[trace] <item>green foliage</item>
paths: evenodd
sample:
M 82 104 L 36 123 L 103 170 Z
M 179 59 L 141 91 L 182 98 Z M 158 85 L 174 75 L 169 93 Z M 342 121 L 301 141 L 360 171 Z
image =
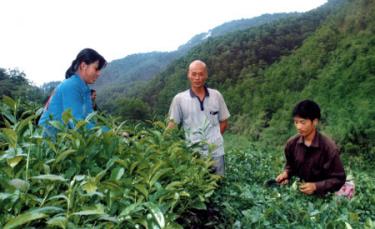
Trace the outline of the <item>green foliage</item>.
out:
M 371 0 L 331 0 L 321 7 L 300 15 L 295 15 L 264 25 L 214 38 L 209 38 L 181 58 L 172 63 L 168 68 L 138 92 L 138 97 L 151 106 L 151 110 L 162 117 L 166 115 L 172 99 L 175 94 L 188 88 L 186 73 L 188 65 L 193 59 L 201 59 L 207 63 L 209 72 L 208 85 L 221 91 L 231 113 L 231 131 L 244 134 L 253 140 L 280 146 L 295 132 L 291 120 L 291 110 L 298 101 L 305 99 L 315 100 L 322 108 L 321 130 L 332 136 L 344 152 L 352 154 L 365 154 L 369 160 L 375 158 L 375 131 L 374 127 L 375 105 L 374 59 L 375 55 L 375 2 Z
M 315 196 L 307 196 L 298 191 L 296 184 L 294 180 L 288 185 L 280 187 L 268 187 L 264 186 L 265 181 L 275 178 L 283 168 L 284 162 L 282 150 L 275 151 L 271 148 L 262 148 L 239 136 L 230 135 L 225 137 L 226 143 L 226 176 L 221 186 L 214 194 L 212 201 L 215 209 L 219 210 L 219 215 L 215 221 L 210 223 L 220 228 L 227 228 L 227 224 L 234 228 L 373 228 L 375 220 L 375 199 L 373 193 L 375 189 L 375 182 L 373 178 L 371 165 L 367 163 L 363 166 L 363 158 L 358 158 L 354 162 L 353 158 L 344 158 L 343 162 L 347 173 L 354 176 L 356 192 L 352 200 L 330 194 L 322 198 Z
M 150 118 L 150 114 L 151 112 L 148 106 L 142 101 L 143 100 L 130 98 L 131 99 L 124 98 L 120 98 L 115 101 L 116 106 L 112 112 L 114 114 L 120 117 L 124 120 L 146 120 Z
M 73 130 L 58 122 L 50 122 L 60 130 L 55 139 L 44 138 L 41 130 L 32 124 L 39 114 L 29 111 L 19 117 L 17 110 L 19 103 L 7 97 L 0 105 L 5 126 L 0 133 L 0 203 L 0 225 L 5 228 L 12 228 L 24 225 L 32 227 L 57 227 L 62 228 L 85 227 L 116 228 L 180 228 L 176 221 L 182 213 L 191 208 L 201 208 L 214 191 L 218 177 L 207 172 L 212 162 L 198 156 L 197 149 L 187 147 L 184 141 L 175 132 L 164 132 L 165 124 L 160 122 L 154 123 L 153 127 L 146 129 L 139 125 L 127 126 L 125 122 L 119 125 L 112 120 L 94 115 L 78 122 Z M 111 129 L 105 133 L 99 126 L 89 130 L 85 128 L 87 122 L 94 118 L 99 125 L 105 125 Z M 64 113 L 64 119 L 69 120 L 72 114 Z M 130 137 L 124 138 L 121 134 L 126 130 Z
M 41 103 L 44 98 L 43 92 L 37 87 L 31 85 L 26 78 L 25 73 L 21 72 L 17 69 L 7 70 L 0 68 L 0 96 L 8 96 L 17 99 L 21 98 L 28 101 L 32 101 L 36 103 Z
M 207 37 L 217 37 L 237 31 L 246 29 L 264 24 L 293 15 L 299 15 L 296 13 L 279 13 L 277 14 L 268 14 L 249 19 L 244 19 L 228 22 L 214 28 L 208 32 L 196 35 L 185 44 L 180 46 L 177 51 L 167 52 L 153 52 L 130 55 L 122 59 L 113 61 L 102 71 L 102 75 L 98 80 L 94 86 L 97 90 L 98 94 L 98 104 L 105 110 L 112 114 L 118 105 L 115 101 L 117 98 L 132 97 L 140 98 L 144 94 L 145 86 L 148 82 L 153 79 L 162 72 L 169 66 L 173 66 L 175 60 L 182 57 L 194 47 L 205 42 Z M 138 120 L 143 119 L 139 116 Z M 150 101 L 149 98 L 144 101 Z
M 213 38 L 221 36 L 224 36 L 237 31 L 244 30 L 254 27 L 260 26 L 275 21 L 292 16 L 297 16 L 299 13 L 277 13 L 273 14 L 264 14 L 260 16 L 248 19 L 232 20 L 234 21 L 227 22 L 212 29 L 207 32 L 201 33 L 196 35 L 192 38 L 185 44 L 180 46 L 177 51 L 180 51 L 184 50 L 188 51 L 192 48 L 202 43 L 208 38 Z
M 348 2 L 331 15 L 323 25 L 310 37 L 304 43 L 293 55 L 284 58 L 278 63 L 274 64 L 264 72 L 264 77 L 257 82 L 256 87 L 252 87 L 252 93 L 241 98 L 248 102 L 243 104 L 243 108 L 249 110 L 248 117 L 249 134 L 253 139 L 260 138 L 268 143 L 281 144 L 291 135 L 292 126 L 290 120 L 290 113 L 294 105 L 300 100 L 308 98 L 318 102 L 322 109 L 323 117 L 321 121 L 322 129 L 334 138 L 342 148 L 344 152 L 357 153 L 361 152 L 371 158 L 374 157 L 374 131 L 373 124 L 375 115 L 374 104 L 374 90 L 370 89 L 375 87 L 373 65 L 375 53 L 375 44 L 372 31 L 375 25 L 375 3 L 366 1 Z M 356 24 L 358 12 L 361 12 L 362 24 L 354 29 L 351 24 Z M 234 93 L 243 90 L 243 86 L 238 84 L 238 89 L 233 89 Z M 263 125 L 256 126 L 259 122 Z M 353 11 L 354 6 L 357 10 Z
M 294 50 L 301 46 L 304 40 L 314 32 L 328 15 L 332 7 L 328 6 L 300 15 L 295 15 L 248 29 L 231 33 L 225 36 L 214 37 L 206 39 L 201 45 L 197 46 L 184 56 L 173 63 L 163 72 L 148 84 L 144 92 L 140 94 L 158 115 L 165 115 L 167 111 L 173 96 L 178 92 L 186 89 L 188 84 L 186 78 L 186 73 L 189 63 L 195 59 L 201 59 L 207 63 L 209 73 L 208 86 L 216 88 L 223 92 L 230 110 L 235 110 L 235 114 L 239 114 L 249 112 L 241 106 L 246 106 L 249 101 L 243 99 L 251 96 L 253 87 L 257 88 L 258 84 L 263 81 L 264 69 L 277 61 L 283 56 L 292 54 Z
M 94 86 L 97 90 L 97 101 L 100 106 L 110 113 L 115 114 L 114 111 L 118 105 L 115 101 L 119 98 L 134 96 L 134 92 L 142 89 L 142 85 L 160 72 L 164 70 L 169 63 L 181 54 L 174 52 L 150 52 L 152 53 L 137 54 L 131 55 L 119 60 L 112 61 L 103 71 L 100 77 Z

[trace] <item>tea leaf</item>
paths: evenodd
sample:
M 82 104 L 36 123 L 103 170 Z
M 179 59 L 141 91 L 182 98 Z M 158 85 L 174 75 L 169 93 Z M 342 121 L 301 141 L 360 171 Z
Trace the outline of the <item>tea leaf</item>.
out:
M 100 171 L 95 177 L 95 182 L 100 182 L 100 181 L 105 175 L 107 173 L 107 169 Z
M 160 228 L 164 228 L 165 226 L 165 221 L 163 213 L 161 211 L 157 205 L 151 202 L 148 202 L 144 204 L 146 205 L 144 206 L 148 207 L 152 214 L 155 220 L 158 224 Z
M 7 118 L 5 119 L 4 120 L 5 127 L 10 128 L 12 127 L 12 124 L 8 121 L 9 119 L 12 123 L 16 123 L 17 121 L 16 119 L 13 115 L 6 113 L 1 114 Z
M 10 146 L 15 148 L 17 143 L 17 134 L 13 129 L 7 128 L 2 128 L 1 130 L 5 138 L 8 142 L 7 142 Z
M 16 124 L 16 128 L 15 129 L 17 133 L 22 133 L 22 131 L 25 127 L 31 123 L 31 119 L 32 121 L 35 117 L 36 116 L 32 115 L 30 116 L 25 119 L 20 121 Z
M 171 170 L 170 168 L 166 168 L 166 169 L 159 170 L 159 171 L 155 173 L 155 174 L 152 178 L 149 183 L 150 186 L 153 186 L 156 181 L 162 176 Z
M 111 179 L 116 180 L 120 180 L 123 175 L 124 175 L 125 169 L 121 167 L 116 167 L 116 168 L 112 170 Z
M 175 190 L 175 187 L 179 187 L 183 185 L 183 182 L 178 181 L 174 181 L 167 185 L 165 189 L 171 191 L 171 190 Z
M 15 178 L 17 179 L 13 179 L 9 181 L 9 184 L 19 190 L 25 192 L 29 189 L 30 185 L 29 182 L 28 182 L 24 180 L 19 179 Z
M 345 222 L 345 228 L 348 229 L 352 229 L 352 227 L 349 223 Z
M 53 142 L 49 140 L 44 141 L 48 144 L 49 148 L 50 149 L 55 153 L 57 153 L 57 150 L 55 145 L 54 142 Z
M 32 211 L 34 212 L 37 213 L 35 212 L 42 213 L 54 213 L 63 212 L 64 210 L 63 208 L 51 206 L 45 206 L 47 207 L 38 208 Z
M 73 153 L 77 151 L 73 149 L 69 149 L 61 153 L 59 153 L 56 159 L 55 164 L 59 163 L 59 162 L 64 160 L 67 157 Z
M 82 184 L 82 189 L 87 192 L 87 193 L 92 194 L 97 191 L 97 186 L 94 178 L 90 178 L 90 179 Z
M 119 221 L 116 217 L 112 217 L 106 214 L 102 216 L 100 216 L 99 220 L 110 221 L 108 222 L 118 223 Z
M 5 104 L 14 111 L 15 111 L 17 106 L 17 102 L 10 97 L 8 96 L 3 95 L 2 102 Z
M 1 159 L 8 158 L 6 159 L 13 158 L 15 156 L 27 156 L 27 154 L 24 154 L 22 148 L 20 147 L 12 147 L 8 148 L 5 152 L 7 154 L 2 155 L 0 158 Z
M 70 109 L 68 109 L 64 111 L 62 115 L 62 119 L 65 125 L 72 119 L 73 119 L 72 110 Z
M 79 120 L 75 126 L 75 130 L 77 130 L 81 128 L 81 127 L 86 125 L 88 123 L 84 120 L 80 120 L 80 122 Z
M 81 181 L 87 176 L 83 175 L 76 175 L 75 177 L 74 175 L 74 180 L 79 181 Z
M 0 193 L 0 200 L 2 200 L 2 201 L 9 198 L 13 196 L 15 194 L 5 193 Z
M 29 222 L 49 216 L 43 213 L 31 211 L 32 212 L 29 212 L 19 215 L 8 222 L 4 227 L 4 229 L 11 229 Z
M 104 213 L 103 209 L 95 209 L 93 210 L 86 210 L 73 213 L 73 215 L 78 215 L 82 216 L 87 215 L 100 215 L 104 214 Z
M 132 174 L 134 169 L 137 167 L 140 162 L 141 161 L 134 161 L 136 162 L 132 163 L 129 169 L 130 174 Z
M 295 180 L 291 186 L 291 189 L 295 191 L 298 189 L 298 182 L 296 181 Z
M 50 125 L 58 130 L 60 130 L 60 131 L 64 129 L 64 128 L 63 124 L 59 121 L 53 120 L 55 121 L 50 121 L 48 122 Z
M 8 165 L 12 167 L 13 168 L 19 164 L 19 163 L 23 158 L 23 156 L 15 156 L 15 157 L 8 159 L 7 160 Z
M 146 189 L 145 185 L 139 184 L 137 184 L 133 186 L 147 198 L 148 196 L 148 191 Z
M 48 175 L 42 175 L 31 177 L 31 179 L 42 180 L 58 181 L 62 181 L 63 182 L 67 180 L 62 176 L 50 174 L 46 174 Z
M 201 210 L 206 210 L 207 207 L 206 206 L 203 201 L 197 200 L 194 202 L 193 201 L 192 208 L 193 208 Z
M 142 204 L 138 203 L 133 203 L 135 204 L 132 204 L 128 206 L 123 210 L 121 212 L 119 216 L 127 216 L 132 214 L 130 213 L 136 212 L 142 209 L 143 209 L 143 208 Z
M 181 193 L 180 191 L 180 196 L 190 197 L 190 194 L 188 192 L 184 191 L 182 191 Z
M 67 218 L 62 216 L 56 216 L 58 217 L 54 217 L 48 220 L 47 223 L 50 226 L 54 226 L 59 227 L 65 229 L 67 224 Z
M 90 120 L 98 113 L 94 112 L 91 112 L 93 113 L 88 114 L 86 118 L 85 119 L 86 122 L 90 122 Z
M 73 215 L 78 215 L 82 216 L 89 215 L 101 215 L 105 214 L 104 211 L 104 209 L 102 205 L 97 205 L 95 208 L 91 209 L 89 209 L 73 213 Z
M 69 200 L 65 195 L 61 194 L 59 195 L 53 196 L 48 199 L 48 201 L 51 200 L 59 199 L 63 199 L 66 200 L 67 204 L 69 201 Z

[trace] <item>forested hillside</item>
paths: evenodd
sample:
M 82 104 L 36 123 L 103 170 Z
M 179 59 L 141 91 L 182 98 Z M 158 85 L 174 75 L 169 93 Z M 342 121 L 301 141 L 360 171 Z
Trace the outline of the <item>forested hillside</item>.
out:
M 322 105 L 323 114 L 322 129 L 335 138 L 345 151 L 356 152 L 362 151 L 374 154 L 375 124 L 374 83 L 375 40 L 374 36 L 375 4 L 374 0 L 338 1 L 331 0 L 323 6 L 302 15 L 280 20 L 274 23 L 216 38 L 209 39 L 175 62 L 138 94 L 159 115 L 165 116 L 172 98 L 177 92 L 187 88 L 186 69 L 191 60 L 198 58 L 208 63 L 209 71 L 208 85 L 221 90 L 232 114 L 231 122 L 233 132 L 244 134 L 253 140 L 271 142 L 276 145 L 281 144 L 292 134 L 293 129 L 290 120 L 290 110 L 298 100 L 309 98 L 315 100 Z
M 208 38 L 213 38 L 229 34 L 230 33 L 255 27 L 263 25 L 283 18 L 299 15 L 301 13 L 276 13 L 272 14 L 266 14 L 256 17 L 248 19 L 243 19 L 227 22 L 210 30 L 207 32 L 201 33 L 196 35 L 192 38 L 185 44 L 180 46 L 177 51 L 183 50 L 188 51 L 192 48 L 204 42 Z
M 27 100 L 28 101 L 32 101 L 36 103 L 42 103 L 45 96 L 42 90 L 39 88 L 30 84 L 30 83 L 27 79 L 25 74 L 16 69 L 7 70 L 0 67 L 0 95 L 4 96 L 3 95 L 19 99 Z
M 203 60 L 209 65 L 209 77 L 208 84 L 212 87 L 216 87 L 220 89 L 229 88 L 245 79 L 246 75 L 256 75 L 281 57 L 291 54 L 295 49 L 302 45 L 303 40 L 312 34 L 330 12 L 331 7 L 326 6 L 319 10 L 316 10 L 301 16 L 294 16 L 279 20 L 273 23 L 230 34 L 222 37 L 206 39 L 208 40 L 195 48 L 185 56 L 174 63 L 151 83 L 144 94 L 144 100 L 153 107 L 157 114 L 164 114 L 168 109 L 171 99 L 177 92 L 186 88 L 188 84 L 186 77 L 186 73 L 187 67 L 191 60 L 198 58 Z
M 375 93 L 373 89 L 375 85 L 375 70 L 374 66 L 375 56 L 375 1 L 361 0 L 357 1 L 347 1 L 333 14 L 327 20 L 313 35 L 304 42 L 303 46 L 292 55 L 283 59 L 266 70 L 263 77 L 256 86 L 253 79 L 249 79 L 225 92 L 227 96 L 232 102 L 236 94 L 246 89 L 252 91 L 252 95 L 244 94 L 240 101 L 247 101 L 239 107 L 241 113 L 239 120 L 248 124 L 249 128 L 243 130 L 255 139 L 260 138 L 269 141 L 281 142 L 289 135 L 288 131 L 292 129 L 289 119 L 291 108 L 299 99 L 310 98 L 315 100 L 323 107 L 323 118 L 322 122 L 324 131 L 333 136 L 342 147 L 344 151 L 355 153 L 361 152 L 365 154 L 371 153 L 375 156 L 374 140 L 375 136 L 375 99 Z M 283 139 L 278 136 L 286 136 Z
M 125 99 L 126 97 L 133 96 L 138 92 L 143 90 L 143 86 L 147 83 L 148 80 L 152 79 L 157 75 L 162 72 L 175 60 L 183 56 L 194 47 L 202 43 L 208 38 L 218 37 L 236 31 L 242 30 L 272 22 L 286 17 L 300 15 L 297 13 L 277 13 L 273 14 L 265 14 L 254 18 L 231 21 L 218 26 L 207 32 L 199 34 L 190 39 L 187 43 L 180 46 L 176 51 L 168 52 L 155 52 L 136 54 L 130 55 L 124 58 L 110 62 L 108 66 L 103 70 L 102 75 L 94 86 L 98 92 L 98 102 L 104 110 L 106 110 L 113 114 L 120 114 L 129 118 L 136 118 L 141 119 L 146 117 L 146 110 L 142 109 L 144 115 L 138 116 L 139 112 L 132 112 L 134 103 L 138 105 L 140 101 L 132 99 Z M 119 110 L 120 105 L 132 106 L 132 109 Z

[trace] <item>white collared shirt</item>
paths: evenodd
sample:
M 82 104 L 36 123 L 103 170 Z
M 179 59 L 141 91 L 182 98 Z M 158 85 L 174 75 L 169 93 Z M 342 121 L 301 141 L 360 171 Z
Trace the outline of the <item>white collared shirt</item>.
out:
M 192 144 L 202 141 L 206 141 L 207 143 L 215 145 L 212 156 L 216 157 L 224 155 L 223 138 L 220 132 L 220 121 L 223 121 L 231 117 L 221 93 L 215 89 L 205 88 L 206 92 L 206 95 L 203 101 L 200 101 L 198 97 L 189 89 L 183 92 L 179 93 L 174 97 L 169 110 L 169 120 L 172 120 L 178 124 L 182 124 L 185 131 L 185 136 L 187 141 Z M 201 154 L 207 155 L 208 149 Z

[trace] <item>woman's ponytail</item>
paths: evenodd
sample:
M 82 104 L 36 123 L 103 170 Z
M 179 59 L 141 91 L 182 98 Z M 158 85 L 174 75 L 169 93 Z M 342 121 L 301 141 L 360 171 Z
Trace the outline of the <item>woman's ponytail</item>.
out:
M 74 75 L 78 68 L 77 59 L 75 59 L 72 63 L 70 67 L 67 70 L 65 74 L 65 78 L 67 79 L 71 77 L 73 75 Z

